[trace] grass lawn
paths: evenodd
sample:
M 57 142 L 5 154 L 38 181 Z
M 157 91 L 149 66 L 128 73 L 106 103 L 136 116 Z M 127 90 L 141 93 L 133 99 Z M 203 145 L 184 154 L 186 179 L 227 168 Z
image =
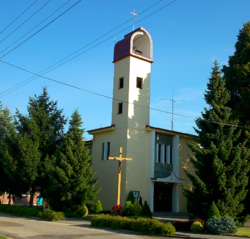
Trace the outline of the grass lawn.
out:
M 3 236 L 0 235 L 0 239 L 7 239 L 7 237 Z
M 250 228 L 238 228 L 237 234 L 236 232 L 235 235 L 240 236 L 245 236 L 250 237 Z

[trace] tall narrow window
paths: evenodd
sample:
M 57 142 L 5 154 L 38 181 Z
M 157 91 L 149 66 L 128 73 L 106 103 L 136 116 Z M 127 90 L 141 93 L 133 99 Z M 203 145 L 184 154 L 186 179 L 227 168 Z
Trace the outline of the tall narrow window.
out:
M 159 144 L 158 153 L 158 162 L 157 162 L 158 164 L 161 160 L 161 147 L 162 149 L 161 144 Z
M 165 147 L 164 158 L 164 163 L 167 163 L 167 145 L 163 146 Z
M 108 159 L 110 152 L 110 142 L 106 142 L 102 144 L 102 160 L 108 160 Z
M 173 155 L 173 151 L 172 153 L 173 149 L 173 146 L 170 146 L 170 164 L 174 163 L 172 162 L 173 160 L 172 161 Z
M 158 144 L 156 144 L 155 151 L 155 163 L 159 163 L 160 158 L 159 157 L 159 151 L 160 145 Z
M 136 84 L 137 88 L 143 89 L 142 88 L 142 81 L 143 79 L 139 77 L 137 77 L 137 86 Z
M 124 82 L 124 78 L 122 77 L 123 78 L 119 78 L 119 89 L 123 88 Z
M 123 103 L 118 103 L 118 114 L 122 114 L 123 107 Z

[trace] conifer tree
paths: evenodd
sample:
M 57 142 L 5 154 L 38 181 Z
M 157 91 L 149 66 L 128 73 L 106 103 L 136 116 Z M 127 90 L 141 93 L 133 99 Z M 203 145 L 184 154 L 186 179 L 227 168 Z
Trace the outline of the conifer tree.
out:
M 184 189 L 184 193 L 187 199 L 189 211 L 196 215 L 198 215 L 202 218 L 206 219 L 207 212 L 210 205 L 214 201 L 218 208 L 222 216 L 226 214 L 234 217 L 241 213 L 244 208 L 242 201 L 245 197 L 247 192 L 246 188 L 248 181 L 247 174 L 249 170 L 249 165 L 246 159 L 250 156 L 250 151 L 246 148 L 247 138 L 243 143 L 238 143 L 238 139 L 243 132 L 236 127 L 232 126 L 239 123 L 235 120 L 231 120 L 231 109 L 226 106 L 230 97 L 229 93 L 225 87 L 225 81 L 220 72 L 219 67 L 215 61 L 205 94 L 205 99 L 209 107 L 204 109 L 201 116 L 196 121 L 197 128 L 195 130 L 199 136 L 196 140 L 196 144 L 189 145 L 194 155 L 190 160 L 194 168 L 194 174 L 186 173 L 193 185 L 192 190 Z
M 78 208 L 87 204 L 90 204 L 95 195 L 99 191 L 94 188 L 97 182 L 97 179 L 93 179 L 94 173 L 92 172 L 91 161 L 91 157 L 89 154 L 89 149 L 85 147 L 85 142 L 83 137 L 84 129 L 81 128 L 82 123 L 81 118 L 77 110 L 73 114 L 69 124 L 69 130 L 63 137 L 62 145 L 57 150 L 55 156 L 51 156 L 55 166 L 51 167 L 51 164 L 48 164 L 50 175 L 50 181 L 45 193 L 46 194 L 46 198 L 54 210 L 69 212 L 76 212 Z
M 233 55 L 229 57 L 228 65 L 223 67 L 223 71 L 226 81 L 226 86 L 231 95 L 231 98 L 228 102 L 228 106 L 232 109 L 232 113 L 233 117 L 239 119 L 239 124 L 243 126 L 250 127 L 250 103 L 250 66 L 250 21 L 245 23 L 243 27 L 239 32 L 237 41 L 235 45 L 235 51 Z M 246 209 L 244 214 L 250 214 L 250 184 L 249 182 L 248 187 L 248 192 L 247 196 L 243 202 Z M 248 130 L 247 134 L 240 137 L 239 141 L 243 142 L 245 138 L 250 136 L 250 130 Z M 250 148 L 250 143 L 248 143 L 246 147 Z M 250 178 L 250 171 L 247 176 Z
M 40 153 L 40 161 L 37 166 L 37 176 L 33 185 L 31 188 L 31 200 L 38 188 L 42 196 L 43 194 L 43 189 L 47 187 L 48 183 L 48 179 L 45 165 L 45 161 L 47 165 L 50 161 L 45 159 L 50 158 L 56 153 L 56 148 L 60 145 L 63 133 L 64 133 L 64 127 L 67 121 L 63 114 L 63 110 L 58 109 L 57 105 L 57 101 L 51 101 L 48 92 L 46 86 L 40 95 L 29 98 L 28 108 L 28 115 L 23 115 L 17 109 L 16 118 L 16 127 L 18 134 L 22 137 L 27 134 L 34 143 L 38 141 L 38 150 Z

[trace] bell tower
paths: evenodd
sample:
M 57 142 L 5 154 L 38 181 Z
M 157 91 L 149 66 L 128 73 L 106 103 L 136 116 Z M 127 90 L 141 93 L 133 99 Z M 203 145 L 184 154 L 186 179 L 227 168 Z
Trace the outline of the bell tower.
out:
M 145 125 L 149 125 L 150 83 L 151 65 L 153 62 L 153 45 L 151 36 L 146 29 L 141 27 L 124 36 L 124 39 L 120 41 L 115 45 L 114 52 L 114 75 L 113 94 L 112 117 L 112 124 L 115 124 L 116 128 L 145 128 Z

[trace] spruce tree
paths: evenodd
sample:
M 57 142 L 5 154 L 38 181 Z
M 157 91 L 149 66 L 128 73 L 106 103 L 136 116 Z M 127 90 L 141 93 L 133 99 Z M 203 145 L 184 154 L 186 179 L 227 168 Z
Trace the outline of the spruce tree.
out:
M 52 157 L 52 161 L 54 162 L 54 166 L 48 165 L 50 173 L 50 181 L 45 193 L 46 194 L 46 198 L 54 210 L 69 212 L 76 212 L 78 208 L 87 204 L 91 204 L 92 199 L 93 199 L 98 191 L 99 190 L 94 189 L 98 179 L 93 179 L 94 173 L 92 172 L 91 161 L 91 157 L 89 154 L 89 149 L 85 147 L 85 142 L 83 137 L 84 129 L 81 128 L 82 123 L 81 118 L 77 110 L 73 114 L 69 124 L 69 130 L 63 137 L 62 145 L 57 150 L 55 156 Z
M 205 99 L 209 107 L 204 109 L 201 116 L 196 121 L 197 128 L 195 130 L 199 136 L 196 140 L 196 143 L 189 146 L 194 155 L 190 160 L 194 168 L 194 174 L 185 171 L 193 186 L 191 190 L 184 188 L 184 194 L 187 198 L 189 211 L 205 219 L 210 205 L 214 201 L 218 208 L 222 216 L 227 214 L 234 217 L 241 213 L 244 208 L 242 201 L 245 197 L 247 192 L 246 188 L 248 181 L 247 174 L 249 170 L 249 165 L 246 159 L 250 156 L 250 151 L 246 148 L 247 138 L 243 143 L 238 143 L 238 139 L 243 133 L 239 128 L 234 126 L 238 124 L 238 120 L 231 120 L 231 109 L 226 106 L 230 97 L 229 93 L 226 89 L 225 84 L 225 80 L 222 76 L 217 63 L 215 61 L 205 94 Z
M 231 98 L 228 102 L 228 106 L 232 109 L 232 113 L 233 117 L 239 119 L 239 124 L 246 127 L 250 128 L 250 103 L 250 65 L 250 21 L 245 23 L 243 27 L 239 32 L 235 46 L 235 51 L 233 55 L 229 57 L 228 65 L 223 67 L 223 71 L 226 81 L 226 86 L 231 95 Z M 245 214 L 250 214 L 250 182 L 248 185 L 248 192 L 247 196 L 244 201 L 245 210 Z M 250 130 L 248 130 L 247 134 L 240 137 L 239 142 L 244 142 L 245 138 L 250 136 Z M 246 147 L 250 148 L 250 143 L 248 143 Z M 250 178 L 250 171 L 247 176 Z M 250 161 L 250 159 L 247 160 Z
M 57 105 L 57 101 L 50 100 L 46 86 L 40 95 L 29 98 L 28 108 L 28 115 L 23 115 L 17 109 L 16 118 L 16 127 L 18 134 L 22 137 L 27 134 L 34 143 L 38 141 L 38 150 L 40 153 L 40 161 L 37 166 L 37 176 L 33 185 L 30 190 L 31 194 L 32 199 L 34 194 L 38 188 L 43 197 L 43 189 L 47 187 L 48 183 L 48 180 L 45 164 L 53 163 L 45 159 L 52 157 L 56 152 L 56 148 L 60 145 L 64 131 L 64 127 L 67 121 L 64 116 L 62 109 L 58 109 Z

